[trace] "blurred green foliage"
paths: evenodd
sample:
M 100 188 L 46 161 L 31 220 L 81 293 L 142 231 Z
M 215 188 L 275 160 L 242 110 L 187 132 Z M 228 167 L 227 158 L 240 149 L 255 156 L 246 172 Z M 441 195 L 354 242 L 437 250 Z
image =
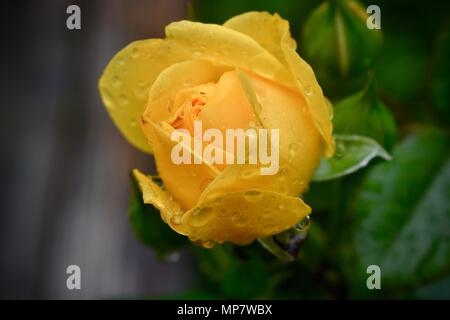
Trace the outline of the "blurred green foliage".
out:
M 377 92 L 377 88 L 374 77 L 369 75 L 369 82 L 364 89 L 338 102 L 334 107 L 334 132 L 338 134 L 356 134 L 373 138 L 384 147 L 388 150 L 391 150 L 396 140 L 397 134 L 397 130 L 395 121 L 391 112 L 378 97 Z
M 359 1 L 363 13 L 369 4 L 377 4 L 381 9 L 381 32 L 368 29 L 349 1 L 291 0 L 280 1 L 264 0 L 192 0 L 190 6 L 191 19 L 211 23 L 220 23 L 237 14 L 252 10 L 276 12 L 290 22 L 292 34 L 298 41 L 298 53 L 311 64 L 325 93 L 334 104 L 336 134 L 370 136 L 393 154 L 393 160 L 386 162 L 377 157 L 354 174 L 337 179 L 310 184 L 310 190 L 302 196 L 313 209 L 312 223 L 297 260 L 290 262 L 276 258 L 256 243 L 243 247 L 226 244 L 217 246 L 210 250 L 192 246 L 199 265 L 198 290 L 179 297 L 226 298 L 291 298 L 295 299 L 330 298 L 450 298 L 450 172 L 449 151 L 450 79 L 449 60 L 450 54 L 450 5 L 448 1 L 436 1 L 425 4 L 421 1 Z M 132 207 L 132 225 L 143 242 L 153 247 L 161 257 L 184 242 L 160 220 L 158 215 L 147 208 L 135 198 Z M 327 164 L 329 177 L 352 163 L 359 166 L 363 160 L 354 160 L 358 154 L 380 151 L 375 145 L 371 149 L 365 144 L 356 147 L 338 143 L 337 155 Z M 381 266 L 381 290 L 367 290 L 367 267 L 372 264 Z M 334 163 L 340 157 L 347 163 Z
M 357 223 L 355 244 L 358 257 L 360 274 L 364 276 L 366 266 L 374 264 L 379 265 L 383 273 L 383 287 L 387 289 L 403 286 L 411 286 L 425 282 L 449 273 L 450 259 L 450 140 L 446 134 L 435 129 L 429 129 L 411 136 L 395 148 L 392 161 L 380 164 L 370 172 L 357 199 Z M 365 281 L 358 281 L 359 286 Z

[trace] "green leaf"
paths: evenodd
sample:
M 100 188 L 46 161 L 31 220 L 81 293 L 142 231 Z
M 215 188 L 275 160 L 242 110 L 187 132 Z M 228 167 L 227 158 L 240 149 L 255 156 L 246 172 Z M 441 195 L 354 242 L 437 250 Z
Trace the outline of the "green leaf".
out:
M 357 228 L 355 241 L 360 270 L 359 276 L 366 278 L 365 269 L 371 264 L 377 265 L 381 268 L 382 288 L 415 285 L 441 276 L 450 272 L 450 176 L 449 139 L 444 133 L 431 129 L 409 138 L 396 148 L 393 153 L 393 161 L 380 164 L 369 173 L 357 201 Z M 365 286 L 365 281 L 359 281 L 361 286 Z
M 137 238 L 144 244 L 153 248 L 159 258 L 163 258 L 172 252 L 177 250 L 189 242 L 187 238 L 177 233 L 168 226 L 161 218 L 158 210 L 154 207 L 143 203 L 141 192 L 137 183 L 133 177 L 131 176 L 132 191 L 129 208 L 129 216 L 132 228 Z
M 447 22 L 438 37 L 437 50 L 435 58 L 435 64 L 433 70 L 433 76 L 431 82 L 431 93 L 433 101 L 442 117 L 449 122 L 450 120 L 450 64 L 448 57 L 450 56 L 450 21 Z
M 377 157 L 380 157 L 386 160 L 390 160 L 391 158 L 389 154 L 375 141 L 366 137 L 354 135 L 335 135 L 336 141 L 336 152 L 333 158 L 323 158 L 320 163 L 318 169 L 316 170 L 312 180 L 317 182 L 339 178 L 346 175 L 352 174 L 362 168 L 366 167 L 371 160 Z
M 389 109 L 380 101 L 377 95 L 377 87 L 374 77 L 370 74 L 367 86 L 361 91 L 344 99 L 335 105 L 333 118 L 334 132 L 338 134 L 355 134 L 369 137 L 377 141 L 385 148 L 390 151 L 394 145 L 396 140 L 397 132 L 395 121 L 393 116 Z

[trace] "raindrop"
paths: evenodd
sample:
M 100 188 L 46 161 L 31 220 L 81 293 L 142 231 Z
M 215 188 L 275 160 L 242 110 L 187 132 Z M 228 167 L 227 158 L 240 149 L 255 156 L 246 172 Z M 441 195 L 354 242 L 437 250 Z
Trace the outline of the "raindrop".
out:
M 261 192 L 256 190 L 249 190 L 244 193 L 244 198 L 248 201 L 253 202 L 257 201 L 260 197 L 261 196 Z
M 188 78 L 189 79 L 185 79 L 183 82 L 183 86 L 186 87 L 190 87 L 192 84 L 192 79 Z
M 111 84 L 115 87 L 119 87 L 121 85 L 121 81 L 120 81 L 119 77 L 115 76 L 111 79 Z
M 336 145 L 336 149 L 334 157 L 338 159 L 340 159 L 344 157 L 346 151 L 345 144 L 339 141 Z
M 173 216 L 172 218 L 171 216 L 170 222 L 174 225 L 176 226 L 181 224 L 181 218 L 178 216 Z
M 256 170 L 249 169 L 247 170 L 242 173 L 242 177 L 247 179 L 252 177 L 256 175 L 258 175 L 258 171 Z
M 247 218 L 245 214 L 240 213 L 236 211 L 232 213 L 231 218 L 232 222 L 237 226 L 235 227 L 242 227 L 246 225 L 247 223 Z
M 215 246 L 215 242 L 212 240 L 204 240 L 206 241 L 202 241 L 202 243 L 201 243 L 203 247 L 209 249 L 214 247 Z
M 295 229 L 299 231 L 306 231 L 309 227 L 311 223 L 310 221 L 310 217 L 308 216 L 307 216 L 304 218 L 294 226 Z
M 300 145 L 297 143 L 291 143 L 289 146 L 289 160 L 291 160 L 296 157 L 297 154 L 300 148 Z
M 129 102 L 127 96 L 124 94 L 120 94 L 119 97 L 119 104 L 122 106 L 127 106 Z
M 139 56 L 139 50 L 136 46 L 135 48 L 133 48 L 131 52 L 131 56 L 134 58 L 138 58 Z
M 306 85 L 304 88 L 305 94 L 308 96 L 312 95 L 312 89 L 311 85 Z
M 189 222 L 193 227 L 199 227 L 203 226 L 208 223 L 211 217 L 211 212 L 212 212 L 211 208 L 205 207 L 200 208 L 196 209 L 191 213 L 190 217 Z

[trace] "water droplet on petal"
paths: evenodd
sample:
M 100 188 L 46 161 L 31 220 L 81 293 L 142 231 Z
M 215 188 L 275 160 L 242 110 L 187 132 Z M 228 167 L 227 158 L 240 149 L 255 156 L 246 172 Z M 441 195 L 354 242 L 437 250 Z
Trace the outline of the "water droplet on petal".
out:
M 300 145 L 297 143 L 291 143 L 289 146 L 289 160 L 291 160 L 296 157 L 300 148 Z
M 114 87 L 118 87 L 121 86 L 121 82 L 119 78 L 120 77 L 115 76 L 111 79 L 111 83 Z
M 171 224 L 176 225 L 176 226 L 181 224 L 181 218 L 178 216 L 172 216 L 170 220 Z
M 129 103 L 129 101 L 126 95 L 124 94 L 120 94 L 119 97 L 119 104 L 122 106 L 127 106 Z
M 205 240 L 207 241 L 202 241 L 202 243 L 201 243 L 203 247 L 209 249 L 214 247 L 215 246 L 215 242 L 212 240 Z
M 261 192 L 256 190 L 249 190 L 244 193 L 244 197 L 247 201 L 252 202 L 254 202 L 258 200 L 261 196 Z
M 235 227 L 242 227 L 246 225 L 248 221 L 247 216 L 244 214 L 236 211 L 232 213 L 231 218 L 232 222 L 237 226 Z
M 313 91 L 312 93 L 312 89 L 311 85 L 306 85 L 304 88 L 305 94 L 308 96 L 312 95 Z
M 139 49 L 136 47 L 132 49 L 131 52 L 131 57 L 136 58 L 140 57 L 139 56 Z
M 201 207 L 203 208 L 198 208 L 193 211 L 190 216 L 189 222 L 192 227 L 199 227 L 203 226 L 207 224 L 211 217 L 212 210 L 208 207 Z

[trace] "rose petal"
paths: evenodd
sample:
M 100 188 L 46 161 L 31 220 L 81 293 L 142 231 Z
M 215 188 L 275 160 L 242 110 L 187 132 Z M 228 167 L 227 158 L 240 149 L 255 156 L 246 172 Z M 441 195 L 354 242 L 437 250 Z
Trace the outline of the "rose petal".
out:
M 183 217 L 182 222 L 187 234 L 192 241 L 200 240 L 204 242 L 212 241 L 220 243 L 228 241 L 238 244 L 248 244 L 257 238 L 264 237 L 278 233 L 287 229 L 309 214 L 311 210 L 300 198 L 282 195 L 274 192 L 253 189 L 247 191 L 224 194 L 200 202 L 198 206 L 188 211 Z
M 148 106 L 145 112 L 153 121 L 158 122 L 169 119 L 175 112 L 173 105 L 176 96 L 180 91 L 211 82 L 216 82 L 225 69 L 218 68 L 205 61 L 195 60 L 188 60 L 171 65 L 160 73 L 150 90 Z
M 140 118 L 147 105 L 149 89 L 161 71 L 175 63 L 185 60 L 190 56 L 182 47 L 172 41 L 157 39 L 137 41 L 132 43 L 120 51 L 112 58 L 99 81 L 99 87 L 102 100 L 112 119 L 122 133 L 129 142 L 139 149 L 146 152 L 151 152 L 151 148 L 148 144 L 146 139 L 139 125 Z
M 180 203 L 182 208 L 187 209 L 194 207 L 202 192 L 215 177 L 217 170 L 212 166 L 206 163 L 196 164 L 189 164 L 175 165 L 171 157 L 172 148 L 178 143 L 175 141 L 171 141 L 169 129 L 174 129 L 167 125 L 164 129 L 153 122 L 149 119 L 144 119 L 142 127 L 154 150 L 154 154 L 158 171 L 164 183 L 166 188 L 169 192 Z
M 328 106 L 321 89 L 311 68 L 296 52 L 296 45 L 289 32 L 289 24 L 277 14 L 271 15 L 266 12 L 250 12 L 236 16 L 225 22 L 224 26 L 245 34 L 253 38 L 290 70 L 292 76 L 296 82 L 296 86 L 300 93 L 304 96 L 313 116 L 316 125 L 324 140 L 326 145 L 325 152 L 327 156 L 331 156 L 334 152 L 334 140 L 332 136 L 332 109 Z
M 154 182 L 147 176 L 143 174 L 135 168 L 132 172 L 140 188 L 143 195 L 143 199 L 144 203 L 153 205 L 159 210 L 163 221 L 171 226 L 171 228 L 181 234 L 186 234 L 182 225 L 181 222 L 182 217 L 185 212 L 176 201 L 173 200 L 171 196 Z
M 250 37 L 244 34 L 216 24 L 205 24 L 186 20 L 172 23 L 166 27 L 166 34 L 167 38 L 174 41 L 192 54 L 192 58 L 206 60 L 216 65 L 222 65 L 236 67 L 251 71 L 262 76 L 273 80 L 281 84 L 292 87 L 295 85 L 291 75 L 287 69 L 276 58 Z

